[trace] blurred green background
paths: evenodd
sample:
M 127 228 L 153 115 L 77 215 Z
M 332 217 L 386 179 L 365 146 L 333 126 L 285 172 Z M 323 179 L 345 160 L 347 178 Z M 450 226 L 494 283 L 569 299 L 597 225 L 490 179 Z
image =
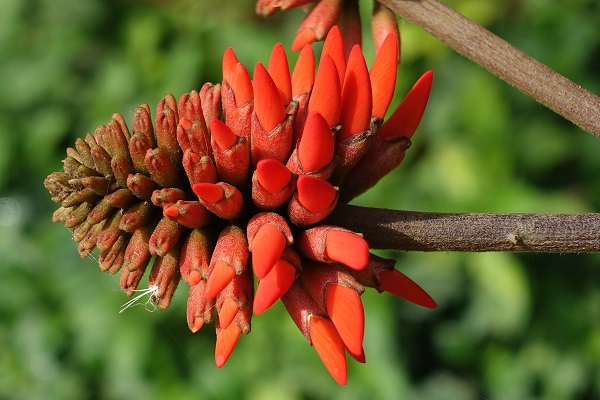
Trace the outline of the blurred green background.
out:
M 99 0 L 0 0 L 0 329 L 0 399 L 600 399 L 600 256 L 594 255 L 386 253 L 398 259 L 397 266 L 427 289 L 441 306 L 433 312 L 370 290 L 363 297 L 366 309 L 365 366 L 349 359 L 349 384 L 339 388 L 280 305 L 253 320 L 253 332 L 243 337 L 223 370 L 214 366 L 214 331 L 212 325 L 193 335 L 187 329 L 185 317 L 186 288 L 180 288 L 169 311 L 150 313 L 137 306 L 120 315 L 117 310 L 126 300 L 115 277 L 100 273 L 93 258 L 79 259 L 69 231 L 49 219 L 55 207 L 41 183 L 47 174 L 60 169 L 65 148 L 119 111 L 131 122 L 133 108 L 145 101 L 153 107 L 165 93 L 183 94 L 207 81 L 219 82 L 222 51 L 231 46 L 250 71 L 258 60 L 266 62 L 273 44 L 281 41 L 288 49 L 303 13 L 298 10 L 266 20 L 256 17 L 252 0 L 103 1 Z M 402 22 L 403 48 L 396 103 L 425 69 L 436 70 L 430 106 L 403 165 L 355 203 L 396 209 L 457 212 L 592 212 L 600 209 L 600 141 L 547 110 L 411 24 Z M 447 3 L 589 90 L 600 94 L 600 6 L 596 0 L 507 0 L 503 1 L 453 0 Z M 365 52 L 369 63 L 374 57 L 369 32 L 365 30 Z M 370 3 L 361 4 L 367 15 Z

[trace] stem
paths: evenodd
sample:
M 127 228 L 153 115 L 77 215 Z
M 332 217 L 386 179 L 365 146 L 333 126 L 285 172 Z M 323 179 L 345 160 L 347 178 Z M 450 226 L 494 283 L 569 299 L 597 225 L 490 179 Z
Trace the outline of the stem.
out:
M 508 43 L 437 0 L 377 0 L 400 16 L 420 27 L 448 45 L 461 54 L 482 66 L 505 81 L 585 130 L 600 138 L 600 97 L 582 88 L 543 64 L 537 61 Z
M 526 214 L 436 213 L 404 211 L 362 207 L 339 204 L 333 214 L 328 218 L 327 223 L 338 225 L 354 231 L 363 233 L 371 248 L 410 251 L 444 251 L 477 252 L 499 251 L 516 252 L 577 253 L 600 252 L 600 213 L 580 214 Z

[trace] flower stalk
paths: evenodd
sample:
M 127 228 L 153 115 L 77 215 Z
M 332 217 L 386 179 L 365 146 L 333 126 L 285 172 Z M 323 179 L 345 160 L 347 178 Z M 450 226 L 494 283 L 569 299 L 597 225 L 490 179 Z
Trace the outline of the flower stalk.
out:
M 475 213 L 443 213 L 407 211 L 362 207 L 343 204 L 339 204 L 325 222 L 333 224 L 343 223 L 345 228 L 362 233 L 371 248 L 408 251 L 504 252 L 584 253 L 600 252 L 600 213 L 577 214 Z

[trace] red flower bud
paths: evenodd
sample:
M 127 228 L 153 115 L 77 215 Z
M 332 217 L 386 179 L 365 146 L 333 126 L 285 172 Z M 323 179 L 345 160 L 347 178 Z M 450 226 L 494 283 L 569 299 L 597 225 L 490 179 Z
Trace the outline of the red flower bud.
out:
M 243 198 L 241 192 L 234 186 L 224 182 L 219 182 L 215 184 L 211 183 L 198 183 L 193 185 L 192 189 L 197 196 L 202 204 L 210 211 L 219 217 L 226 220 L 233 220 L 238 218 L 242 212 L 243 204 Z

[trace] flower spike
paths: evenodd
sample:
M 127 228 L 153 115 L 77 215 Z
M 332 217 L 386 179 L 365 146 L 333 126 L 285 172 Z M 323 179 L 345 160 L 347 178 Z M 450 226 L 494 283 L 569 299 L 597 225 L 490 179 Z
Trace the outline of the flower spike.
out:
M 113 273 L 121 270 L 120 287 L 130 299 L 127 308 L 147 295 L 147 307 L 166 309 L 181 279 L 188 285 L 186 320 L 193 333 L 216 318 L 215 364 L 220 368 L 227 362 L 241 335 L 250 333 L 252 314 L 262 314 L 281 298 L 288 313 L 337 383 L 344 385 L 348 377 L 346 351 L 358 362 L 365 362 L 363 344 L 365 325 L 364 309 L 360 297 L 366 286 L 389 292 L 428 308 L 436 304 L 419 286 L 393 267 L 395 263 L 370 254 L 366 238 L 341 226 L 322 224 L 341 200 L 345 202 L 364 191 L 401 162 L 427 102 L 433 73 L 428 72 L 420 79 L 388 121 L 383 121 L 393 94 L 397 64 L 399 40 L 388 10 L 376 4 L 373 28 L 377 57 L 369 74 L 361 49 L 357 0 L 319 0 L 300 27 L 293 47 L 302 49 L 291 77 L 284 46 L 274 46 L 267 68 L 258 63 L 253 80 L 230 48 L 223 55 L 223 82 L 204 85 L 177 98 L 169 94 L 160 101 L 153 121 L 148 104 L 142 104 L 133 112 L 133 129 L 129 128 L 121 114 L 114 114 L 106 125 L 102 125 L 67 149 L 61 171 L 50 174 L 43 183 L 59 206 L 51 218 L 69 228 L 82 258 L 98 248 L 100 270 Z M 264 15 L 314 2 L 309 0 L 259 0 L 257 10 Z M 309 43 L 326 37 L 318 66 Z M 149 272 L 148 289 L 137 289 L 147 268 Z

